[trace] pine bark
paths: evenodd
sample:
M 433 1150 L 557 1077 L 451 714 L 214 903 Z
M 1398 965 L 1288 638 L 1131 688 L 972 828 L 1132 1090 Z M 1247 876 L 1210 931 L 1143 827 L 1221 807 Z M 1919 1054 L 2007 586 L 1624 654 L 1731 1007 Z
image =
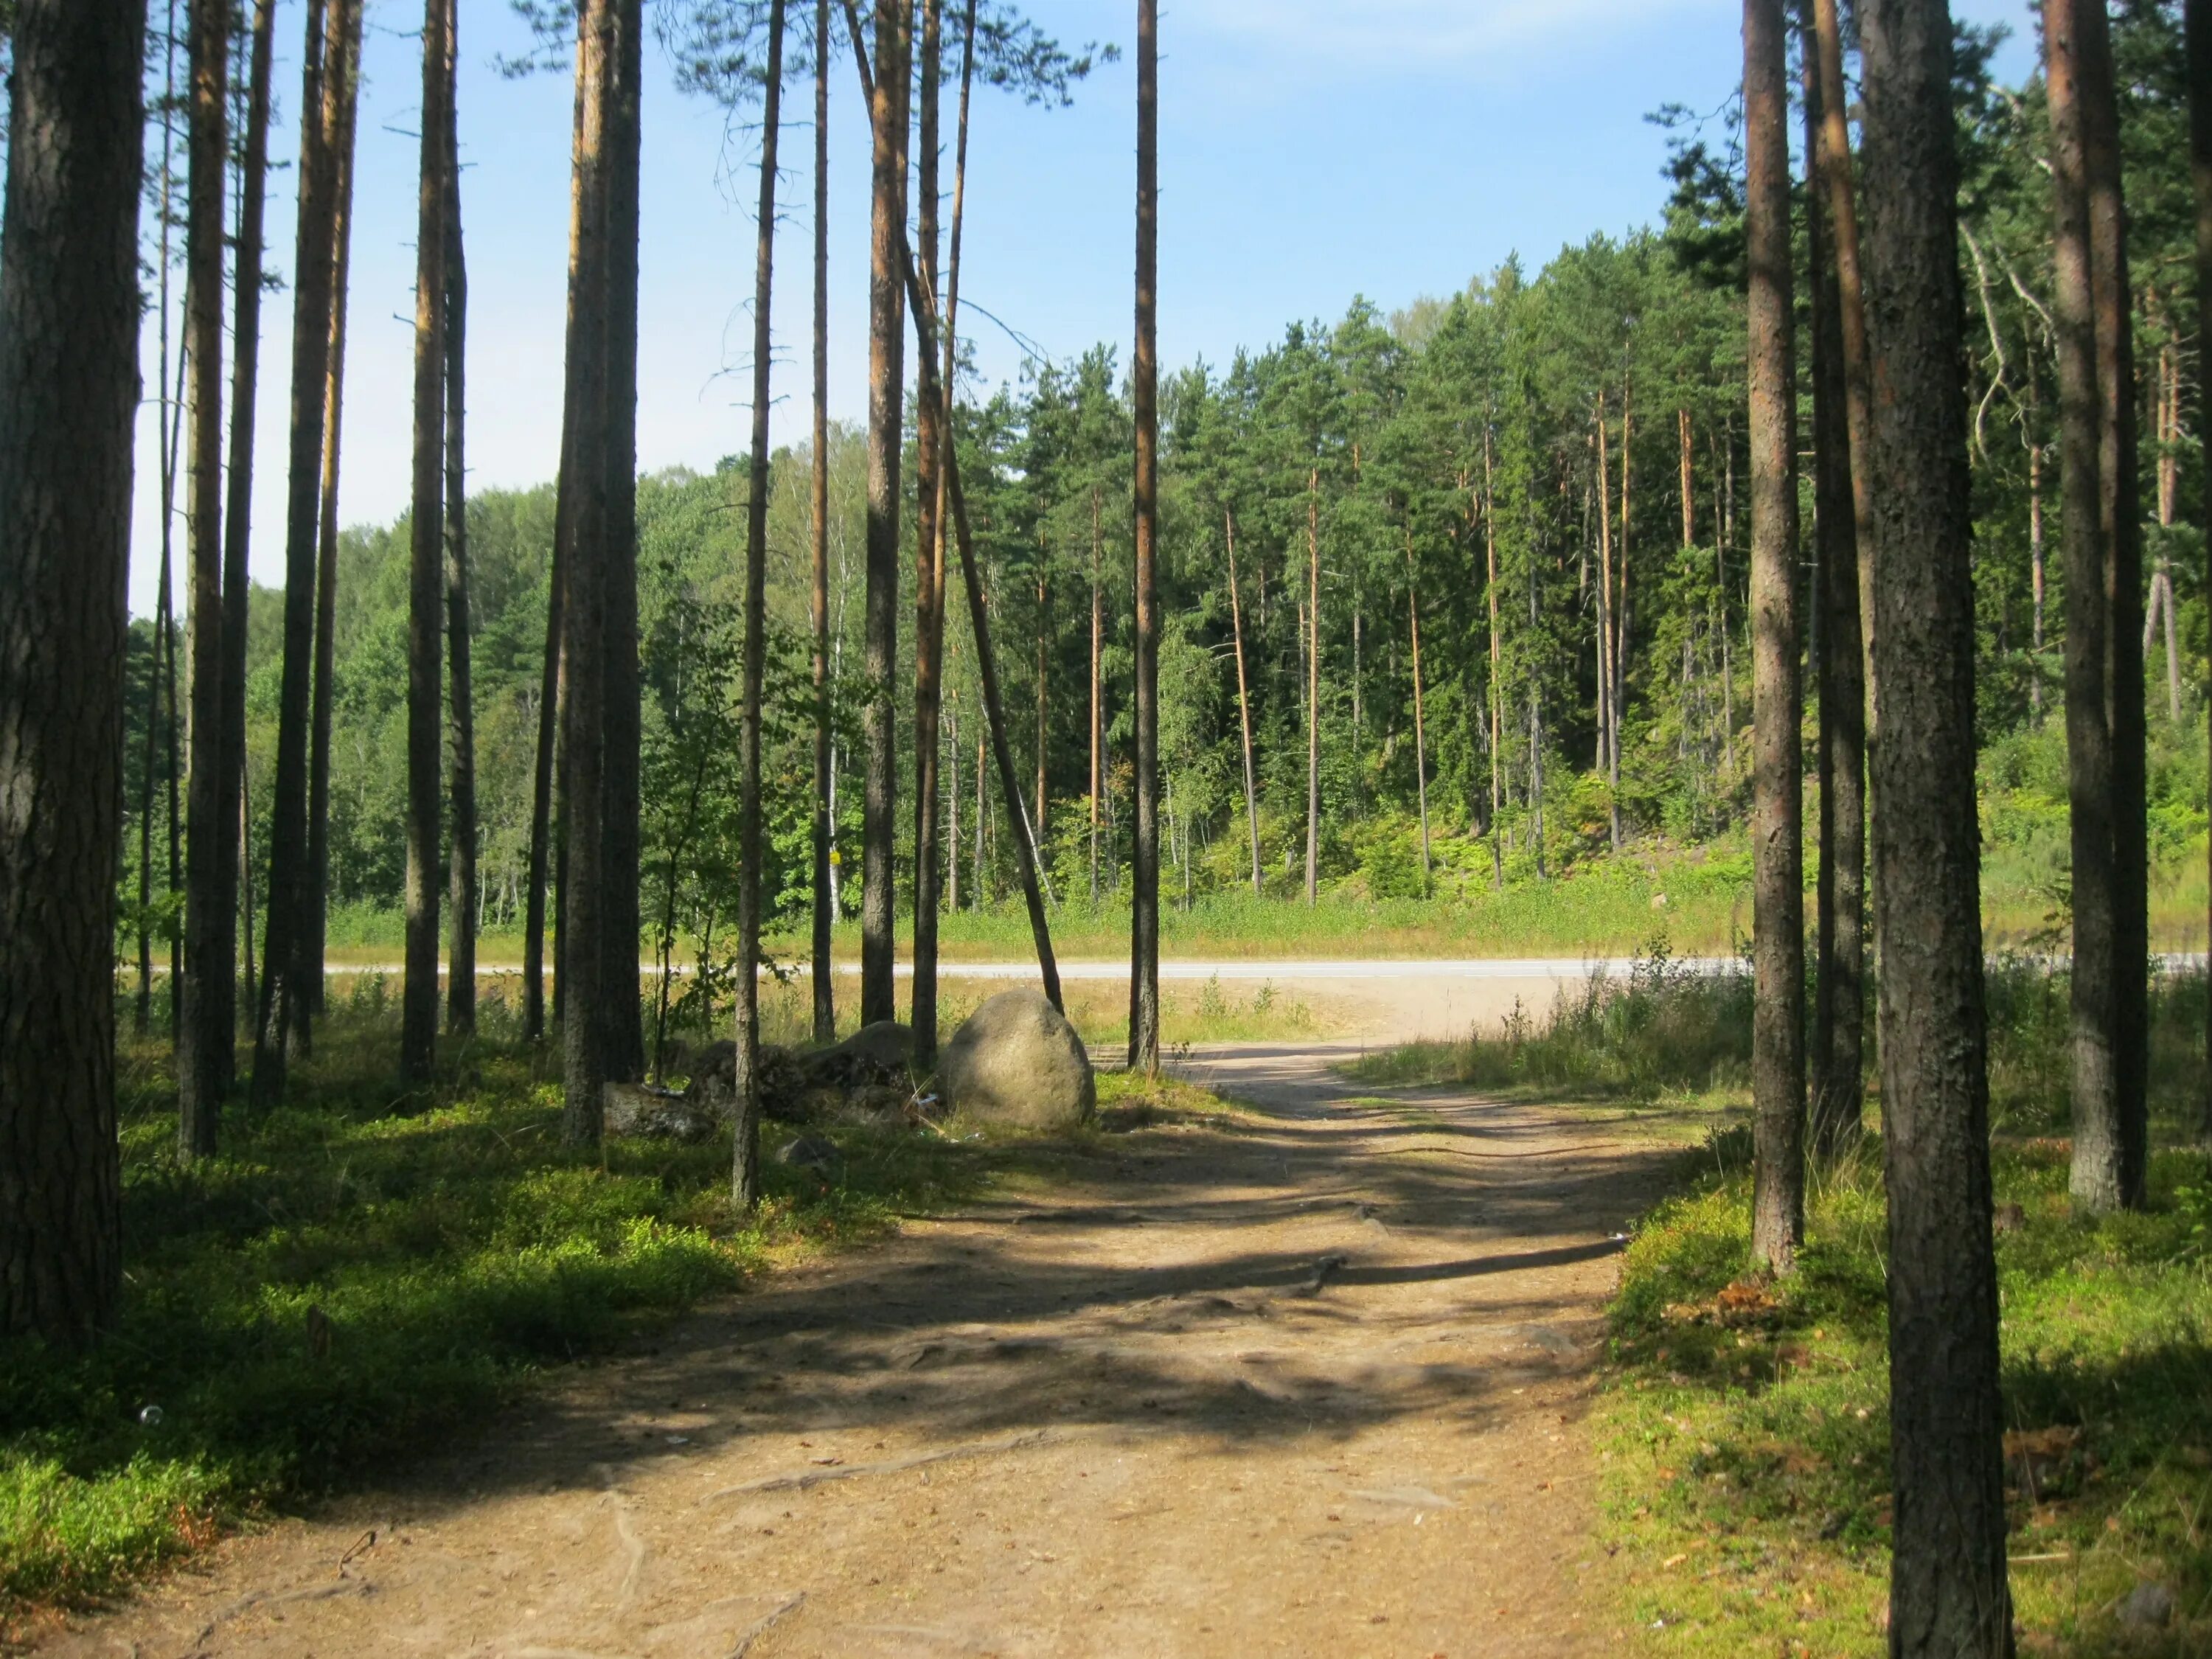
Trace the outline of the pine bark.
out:
M 1132 914 L 1133 960 L 1128 1061 L 1130 1069 L 1156 1075 L 1159 1064 L 1159 919 L 1158 599 L 1156 566 L 1159 523 L 1159 424 L 1158 398 L 1158 0 L 1139 0 L 1137 36 L 1138 107 L 1135 337 L 1132 377 L 1135 436 L 1134 479 L 1136 810 Z
M 561 698 L 561 819 L 565 838 L 556 983 L 563 1015 L 564 1138 L 571 1146 L 596 1146 L 601 1139 L 607 1069 L 601 1014 L 605 901 L 596 876 L 602 857 L 603 708 L 606 680 L 603 623 L 607 561 L 606 364 L 607 119 L 617 0 L 586 0 L 580 13 L 576 71 L 581 111 L 575 145 L 563 460 L 556 516 L 561 543 L 563 680 Z
M 439 872 L 441 810 L 441 668 L 444 595 L 446 474 L 445 403 L 447 357 L 445 323 L 447 276 L 449 72 L 453 0 L 425 0 L 418 208 L 407 706 L 407 809 L 404 891 L 406 935 L 399 1070 L 404 1081 L 423 1084 L 434 1073 L 439 996 Z
M 2212 0 L 2183 0 L 2190 122 L 2191 167 L 2193 190 L 2197 321 L 2200 340 L 2212 339 Z M 2209 538 L 2212 538 L 2212 446 L 2208 446 L 2203 459 L 2205 468 L 2201 503 Z M 2212 1146 L 2212 1065 L 2208 1065 L 2205 1098 L 2202 1106 L 2201 1138 Z M 2212 999 L 2208 999 L 2206 1012 L 2206 1054 L 2212 1058 Z M 2208 914 L 2208 938 L 2212 938 L 2212 914 Z
M 869 1024 L 896 1018 L 894 848 L 896 830 L 894 678 L 896 671 L 903 387 L 904 288 L 900 265 L 906 220 L 906 135 L 912 0 L 876 0 L 875 82 L 872 94 L 872 170 L 864 726 L 866 749 L 863 835 L 861 1023 Z
M 449 1030 L 466 1034 L 475 1030 L 477 1011 L 477 827 L 471 651 L 471 617 L 465 450 L 467 282 L 459 179 L 457 101 L 459 51 L 456 5 L 448 22 L 444 179 L 446 234 L 445 311 L 445 588 L 452 817 L 449 858 L 450 937 L 446 1020 Z
M 1962 359 L 1949 9 L 1942 0 L 1861 0 L 1865 163 L 1865 298 L 1873 383 L 1882 386 L 1866 456 L 1880 744 L 1875 751 L 1874 894 L 1883 915 L 1879 1037 L 1885 1125 L 1893 1521 L 1888 1649 L 1899 1659 L 2008 1659 L 2013 1650 L 2006 1569 L 1996 1278 L 1993 1251 L 1975 782 L 1972 530 Z
M 605 138 L 606 161 L 605 465 L 607 510 L 602 623 L 605 658 L 603 690 L 602 845 L 596 875 L 603 890 L 602 982 L 599 988 L 608 1079 L 637 1079 L 644 1071 L 642 1006 L 640 993 L 641 689 L 636 573 L 636 434 L 643 0 L 614 0 L 615 43 Z
M 1850 167 L 1849 146 L 1832 131 L 1827 108 L 1831 76 L 1826 57 L 1829 43 L 1814 7 L 1810 27 L 1801 31 L 1805 62 L 1807 154 L 1814 159 L 1808 221 L 1811 301 L 1817 605 L 1823 645 L 1818 659 L 1820 847 L 1810 1102 L 1812 1143 L 1816 1156 L 1831 1158 L 1859 1136 L 1863 1108 L 1865 829 L 1865 687 L 1858 580 L 1860 553 L 1853 451 L 1846 386 L 1843 295 L 1837 264 L 1834 167 Z
M 295 242 L 286 536 L 286 574 L 276 764 L 271 791 L 271 856 L 252 1093 L 256 1108 L 264 1109 L 283 1098 L 289 1044 L 308 1032 L 305 914 L 312 902 L 308 851 L 308 763 L 315 624 L 334 269 L 335 197 L 331 138 L 335 116 L 326 66 L 342 57 L 357 26 L 360 0 L 309 0 L 302 82 L 298 214 Z
M 1305 608 L 1306 627 L 1307 801 L 1304 878 L 1306 902 L 1310 907 L 1317 903 L 1320 796 L 1319 764 L 1320 747 L 1319 665 L 1320 647 L 1318 519 L 1318 471 L 1310 471 L 1308 495 L 1307 534 L 1309 561 L 1309 600 Z
M 1255 897 L 1262 896 L 1264 890 L 1249 691 L 1247 672 L 1235 550 L 1235 523 L 1233 514 L 1224 509 L 1224 536 L 1227 552 L 1233 641 L 1237 678 L 1242 759 L 1251 860 L 1251 877 Z M 1097 776 L 1094 762 L 1093 789 L 1096 793 Z
M 829 372 L 828 342 L 830 63 L 832 48 L 831 0 L 817 0 L 815 52 L 815 145 L 812 346 L 813 413 L 811 491 L 812 571 L 811 610 L 814 707 L 811 949 L 811 983 L 815 1042 L 827 1044 L 835 1037 L 835 996 L 831 945 L 836 891 L 832 874 L 832 718 L 829 630 Z
M 4 210 L 0 216 L 0 1333 L 71 1346 L 90 1340 L 112 1320 L 120 1285 L 120 1176 L 114 1084 L 113 943 L 128 627 L 125 605 L 140 305 L 137 232 L 143 142 L 143 1 L 24 0 L 16 15 Z
M 341 0 L 345 9 L 342 56 L 331 69 L 338 115 L 334 161 L 333 258 L 325 404 L 326 414 L 321 467 L 308 800 L 307 900 L 301 920 L 303 994 L 313 1015 L 325 1012 L 327 911 L 329 897 L 329 805 L 334 701 L 336 603 L 339 556 L 339 489 L 362 8 L 357 0 Z
M 1103 702 L 1103 622 L 1102 491 L 1096 483 L 1091 490 L 1091 623 L 1089 676 L 1089 819 L 1091 902 L 1095 913 L 1101 896 L 1101 832 L 1103 793 L 1105 773 L 1104 716 Z
M 254 447 L 275 0 L 255 0 L 250 38 L 234 289 L 234 347 L 228 488 L 223 527 L 223 659 L 221 728 L 221 787 L 224 803 L 217 902 L 223 914 L 216 942 L 218 952 L 235 961 L 240 935 L 239 904 L 245 849 L 246 641 L 250 586 L 248 570 Z M 235 1081 L 236 984 L 233 973 L 211 974 L 209 988 L 221 1011 L 210 1010 L 210 1026 L 221 1021 L 216 1053 L 225 1094 Z M 252 1002 L 250 937 L 246 945 L 247 1001 Z
M 2072 867 L 2071 1091 L 2075 1132 L 2070 1187 L 2076 1204 L 2095 1212 L 2130 1202 L 2121 1056 L 2123 979 L 2119 743 L 2108 700 L 2112 662 L 2124 632 L 2106 584 L 2112 560 L 2107 501 L 2104 355 L 2092 158 L 2102 9 L 2092 0 L 2048 0 L 2045 9 L 2045 73 L 2052 136 L 2054 312 L 2060 401 L 2063 543 L 2069 599 L 2065 665 Z M 2110 92 L 2108 61 L 2102 90 Z
M 763 848 L 761 787 L 762 714 L 766 652 L 765 579 L 770 474 L 771 309 L 776 176 L 782 73 L 785 0 L 770 0 L 760 174 L 754 325 L 751 447 L 744 588 L 743 684 L 740 722 L 740 872 L 736 1000 L 736 1121 L 733 1152 L 733 1200 L 740 1208 L 750 1209 L 760 1197 L 758 984 L 762 913 L 761 861 Z
M 228 7 L 222 0 L 191 0 L 188 9 L 188 167 L 184 348 L 187 362 L 185 434 L 188 683 L 184 994 L 179 1046 L 179 1154 L 187 1161 L 214 1153 L 227 1071 L 222 1050 L 229 1040 L 228 989 L 235 959 L 223 947 L 229 916 L 222 867 L 227 841 L 222 782 L 222 329 L 224 210 L 228 167 Z
M 941 879 L 939 813 L 944 599 L 937 581 L 941 452 L 949 437 L 945 408 L 939 400 L 922 398 L 915 407 L 915 678 L 914 717 L 915 771 L 914 900 L 910 1022 L 918 1065 L 927 1067 L 933 1062 L 938 1038 L 937 933 Z M 942 312 L 939 263 L 940 111 L 942 77 L 942 0 L 920 0 L 921 45 L 915 247 L 921 280 L 933 305 Z
M 1785 29 L 1781 0 L 1744 0 L 1746 222 L 1750 287 L 1748 364 L 1753 504 L 1752 599 L 1753 629 L 1754 765 L 1752 833 L 1754 869 L 1753 1079 L 1755 1150 L 1752 1259 L 1776 1272 L 1789 1272 L 1802 1239 L 1804 1097 L 1801 699 L 1796 568 L 1797 540 L 1791 236 Z

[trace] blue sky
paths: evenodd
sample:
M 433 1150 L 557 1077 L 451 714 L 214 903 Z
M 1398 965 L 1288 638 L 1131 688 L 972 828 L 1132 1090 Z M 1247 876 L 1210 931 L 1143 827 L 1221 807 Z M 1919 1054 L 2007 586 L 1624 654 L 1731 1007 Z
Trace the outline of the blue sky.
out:
M 1664 137 L 1643 118 L 1664 102 L 1717 109 L 1740 76 L 1740 5 L 1709 0 L 1169 0 L 1163 15 L 1161 352 L 1170 366 L 1267 343 L 1291 319 L 1339 315 L 1356 293 L 1387 309 L 1457 288 L 1516 251 L 1539 264 L 1565 243 L 1650 222 L 1662 204 Z M 1032 15 L 1066 41 L 1117 41 L 1125 55 L 1079 89 L 1073 109 L 1039 111 L 979 91 L 971 148 L 964 295 L 1055 358 L 1130 337 L 1133 166 L 1133 15 L 1131 0 L 1030 0 Z M 471 286 L 471 488 L 532 485 L 552 476 L 560 419 L 571 93 L 563 76 L 502 80 L 491 60 L 526 44 L 505 0 L 463 0 L 460 117 Z M 671 91 L 666 62 L 650 48 L 645 126 L 639 438 L 641 466 L 708 465 L 745 444 L 757 137 Z M 346 523 L 389 520 L 405 507 L 409 477 L 420 7 L 416 0 L 368 0 L 341 509 Z M 858 421 L 866 413 L 866 125 L 848 62 L 832 82 L 831 361 L 833 414 Z M 809 396 L 811 88 L 793 88 L 775 307 L 777 441 L 804 434 Z M 282 582 L 289 289 L 264 306 L 252 569 L 259 582 Z M 302 5 L 281 5 L 270 222 L 272 268 L 289 272 Z M 154 332 L 149 319 L 131 596 L 135 612 L 153 610 L 158 566 Z M 2027 72 L 2030 35 L 2023 0 L 1954 0 L 1958 16 L 2015 24 L 2006 78 Z M 1017 376 L 1023 352 L 1005 333 L 972 313 L 965 320 L 987 384 Z

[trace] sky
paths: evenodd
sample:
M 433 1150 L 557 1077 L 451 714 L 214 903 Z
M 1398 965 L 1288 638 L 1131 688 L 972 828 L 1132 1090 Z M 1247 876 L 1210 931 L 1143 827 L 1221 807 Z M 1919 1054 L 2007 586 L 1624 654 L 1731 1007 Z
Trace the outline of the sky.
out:
M 1291 320 L 1340 317 L 1356 295 L 1387 311 L 1457 289 L 1517 252 L 1534 266 L 1596 232 L 1619 235 L 1659 216 L 1666 137 L 1644 118 L 1664 103 L 1717 112 L 1741 77 L 1740 5 L 1727 0 L 1171 0 L 1162 14 L 1160 345 L 1164 366 L 1227 362 L 1240 346 L 1265 347 Z M 1069 360 L 1103 340 L 1127 362 L 1133 324 L 1135 7 L 1127 0 L 1030 0 L 1030 15 L 1065 43 L 1114 42 L 1123 54 L 1077 88 L 1073 108 L 1036 109 L 979 88 L 973 119 L 963 280 L 963 323 L 984 390 L 1018 378 L 1027 352 Z M 463 0 L 459 125 L 469 273 L 469 488 L 531 487 L 553 476 L 561 414 L 572 87 L 562 74 L 507 79 L 495 61 L 529 45 L 506 0 Z M 638 444 L 641 468 L 709 467 L 747 444 L 758 134 L 675 92 L 666 57 L 649 45 L 644 122 Z M 346 373 L 341 513 L 344 523 L 388 522 L 405 508 L 410 484 L 420 0 L 368 0 Z M 866 115 L 848 59 L 831 85 L 830 404 L 835 418 L 865 420 L 868 202 Z M 811 87 L 787 99 L 774 301 L 774 441 L 802 441 L 811 416 Z M 288 283 L 264 301 L 250 567 L 256 582 L 282 585 L 291 297 Z M 269 223 L 270 270 L 289 277 L 304 0 L 279 4 Z M 131 597 L 137 615 L 155 608 L 161 540 L 157 449 L 158 326 L 150 313 L 145 331 Z M 2014 26 L 2000 75 L 2025 76 L 2033 40 L 2025 0 L 1953 0 L 1956 17 Z

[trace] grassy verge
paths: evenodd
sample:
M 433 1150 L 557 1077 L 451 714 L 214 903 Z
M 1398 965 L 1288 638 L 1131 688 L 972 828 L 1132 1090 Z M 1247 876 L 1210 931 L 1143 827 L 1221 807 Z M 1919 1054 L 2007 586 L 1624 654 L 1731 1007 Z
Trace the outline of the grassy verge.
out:
M 1876 1146 L 1818 1187 L 1801 1272 L 1772 1286 L 1747 1279 L 1748 1142 L 1736 1131 L 1692 1190 L 1646 1218 L 1630 1248 L 1613 1314 L 1613 1367 L 1600 1412 L 1604 1524 L 1626 1612 L 1652 1652 L 1700 1656 L 1751 1652 L 1876 1655 L 1885 1651 L 1889 1488 L 1882 1200 Z M 2038 1140 L 1995 1149 L 1997 1200 L 2021 1206 L 2020 1224 L 1998 1239 L 2014 1599 L 2026 1652 L 2202 1654 L 2212 1641 L 2212 1279 L 2208 1279 L 2202 1158 L 2172 1152 L 2155 1159 L 2152 1212 L 2087 1224 L 2069 1213 L 2063 1146 Z M 2116 1604 L 2142 1583 L 2160 1583 L 2174 1598 L 2174 1625 L 2149 1639 L 2119 1627 Z
M 446 1085 L 406 1097 L 387 1083 L 397 1032 L 368 996 L 325 1023 L 314 1057 L 295 1070 L 294 1105 L 258 1121 L 231 1115 L 222 1158 L 186 1170 L 174 1158 L 174 1080 L 167 1054 L 147 1046 L 123 1054 L 126 1291 L 119 1324 L 100 1351 L 82 1358 L 16 1346 L 0 1352 L 0 1628 L 40 1604 L 78 1604 L 109 1593 L 262 1509 L 343 1486 L 479 1416 L 550 1367 L 617 1346 L 636 1332 L 778 1263 L 881 1236 L 902 1216 L 958 1205 L 994 1183 L 1049 1179 L 1054 1145 L 836 1128 L 836 1179 L 767 1164 L 768 1200 L 751 1218 L 730 1208 L 728 1137 L 697 1147 L 623 1140 L 586 1155 L 560 1145 L 560 1094 L 545 1056 L 495 1036 L 448 1053 Z M 1212 1108 L 1200 1092 L 1102 1076 L 1101 1133 L 1180 1121 Z

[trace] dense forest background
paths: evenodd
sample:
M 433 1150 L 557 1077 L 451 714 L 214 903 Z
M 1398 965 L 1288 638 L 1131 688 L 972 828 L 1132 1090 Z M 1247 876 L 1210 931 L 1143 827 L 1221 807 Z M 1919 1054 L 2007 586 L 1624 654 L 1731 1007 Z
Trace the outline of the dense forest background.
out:
M 1195 363 L 1163 381 L 1162 734 L 1170 896 L 1186 903 L 1238 889 L 1305 898 L 1309 788 L 1317 800 L 1314 890 L 1343 896 L 1456 898 L 1577 875 L 1695 865 L 1715 878 L 1747 880 L 1749 672 L 1740 156 L 1732 113 L 1700 122 L 1672 109 L 1671 193 L 1660 226 L 1565 248 L 1533 273 L 1516 258 L 1455 294 L 1386 314 L 1363 298 L 1221 366 Z M 1955 97 L 1964 167 L 1960 260 L 1968 277 L 1983 820 L 1990 901 L 2060 926 L 2067 902 L 2066 780 L 2059 677 L 2067 609 L 2059 545 L 2045 111 L 2039 82 L 2006 88 L 1990 78 L 1994 32 L 1961 32 Z M 1043 842 L 1058 904 L 1114 903 L 1131 850 L 1132 416 L 1116 352 L 1106 346 L 1047 363 L 963 410 L 959 441 L 1023 762 L 1042 781 Z M 2154 920 L 2197 912 L 2204 812 L 2205 562 L 2197 501 L 2200 352 L 2185 324 L 2192 245 L 2179 4 L 2136 0 L 2116 17 L 2142 377 L 2154 883 Z M 737 690 L 746 470 L 735 455 L 711 473 L 651 473 L 639 488 L 647 933 L 713 946 L 735 915 Z M 338 593 L 331 869 L 333 945 L 397 942 L 404 854 L 408 521 L 345 532 Z M 470 498 L 480 893 L 485 932 L 520 925 L 554 513 L 550 484 Z M 805 915 L 811 737 L 805 697 L 810 453 L 781 450 L 772 469 L 766 763 L 772 923 L 797 932 Z M 981 778 L 974 649 L 955 605 L 948 675 L 946 823 L 960 910 L 1019 902 L 997 779 Z M 840 848 L 856 848 L 865 453 L 860 431 L 832 428 L 830 538 Z M 266 868 L 265 803 L 276 728 L 280 595 L 253 592 L 248 739 L 254 868 Z M 136 625 L 126 800 L 139 803 L 153 624 Z M 1804 468 L 1803 579 L 1814 580 L 1811 468 Z M 912 701 L 912 626 L 902 628 L 901 708 Z M 1252 794 L 1247 797 L 1239 652 L 1249 706 Z M 841 913 L 858 913 L 857 856 Z

